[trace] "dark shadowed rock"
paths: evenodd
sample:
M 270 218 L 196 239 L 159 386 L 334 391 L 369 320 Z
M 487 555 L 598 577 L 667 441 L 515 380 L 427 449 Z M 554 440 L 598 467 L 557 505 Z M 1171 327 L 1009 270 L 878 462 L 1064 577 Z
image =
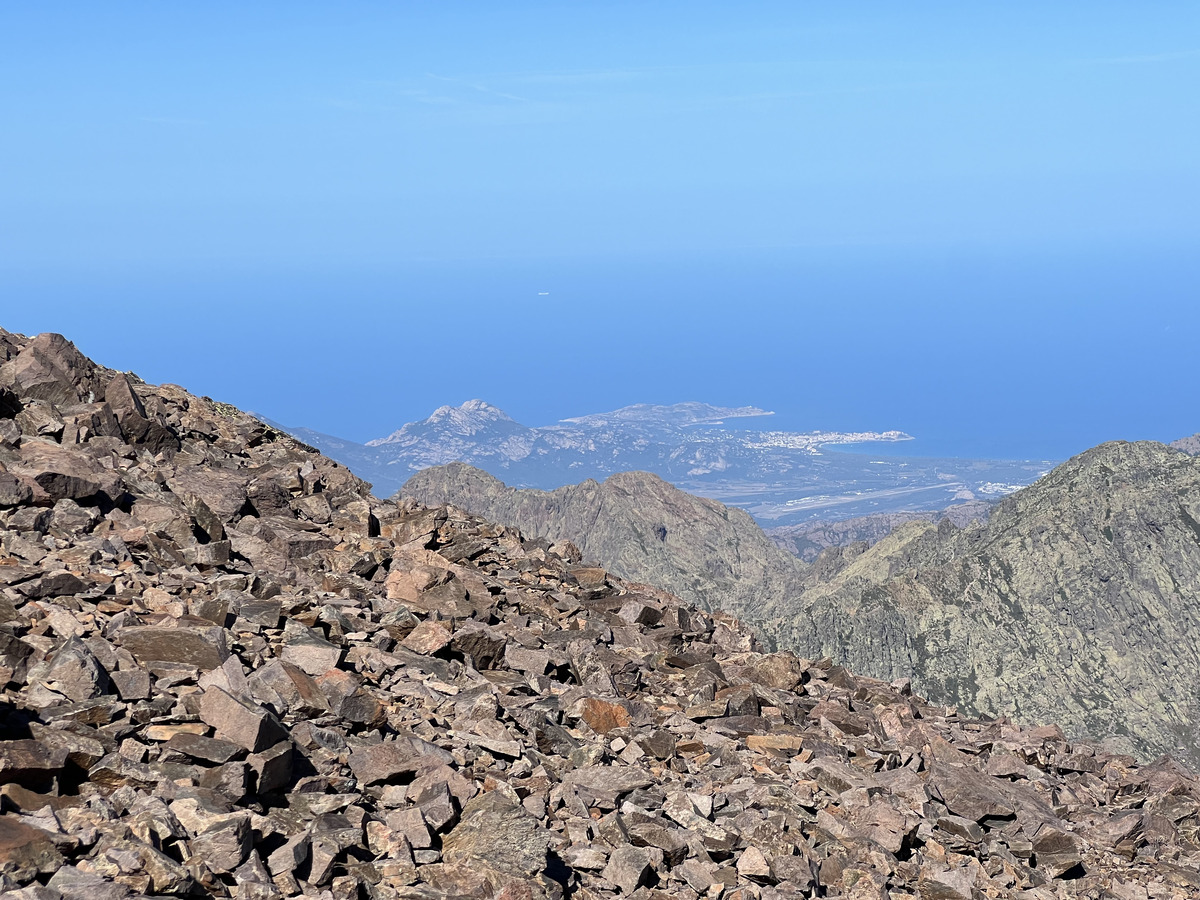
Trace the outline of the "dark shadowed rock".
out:
M 21 739 L 0 742 L 0 783 L 13 783 L 27 787 L 48 786 L 62 771 L 67 764 L 68 750 L 64 747 L 52 747 L 36 740 Z

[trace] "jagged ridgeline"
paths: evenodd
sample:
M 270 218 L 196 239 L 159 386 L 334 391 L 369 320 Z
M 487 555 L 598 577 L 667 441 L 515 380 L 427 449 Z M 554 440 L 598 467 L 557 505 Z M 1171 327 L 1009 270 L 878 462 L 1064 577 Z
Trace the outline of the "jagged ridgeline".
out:
M 655 475 L 644 472 L 620 472 L 601 483 L 591 480 L 550 491 L 510 488 L 486 472 L 461 462 L 423 469 L 405 484 L 399 496 L 437 505 L 449 503 L 494 521 L 510 523 L 532 536 L 573 541 L 588 558 L 599 561 L 622 577 L 653 584 L 703 608 L 724 610 L 746 618 L 761 617 L 765 604 L 778 605 L 784 598 L 798 594 L 804 586 L 805 566 L 793 555 L 777 547 L 745 511 L 681 491 Z
M 429 503 L 449 503 L 541 536 L 567 538 L 624 577 L 650 582 L 695 602 L 730 611 L 751 623 L 778 646 L 812 656 L 828 655 L 854 670 L 888 680 L 909 676 L 926 695 L 975 713 L 1008 715 L 1027 722 L 1059 720 L 1074 734 L 1090 736 L 1146 758 L 1168 751 L 1200 764 L 1195 733 L 1200 717 L 1200 516 L 1200 461 L 1158 443 L 1107 443 L 1068 461 L 1042 480 L 999 503 L 987 523 L 960 529 L 948 523 L 909 522 L 875 545 L 827 549 L 810 568 L 774 547 L 745 513 L 687 495 L 646 473 L 631 473 L 548 492 L 510 489 L 484 473 L 459 464 L 425 470 L 409 481 L 402 493 Z
M 557 900 L 593 898 L 773 900 L 837 896 L 862 900 L 1097 897 L 1186 899 L 1200 895 L 1200 781 L 1168 758 L 1148 766 L 1065 737 L 1060 729 L 973 719 L 912 694 L 908 683 L 871 680 L 825 660 L 764 653 L 745 625 L 586 563 L 571 543 L 534 539 L 459 511 L 377 499 L 347 469 L 232 407 L 94 365 L 61 336 L 0 335 L 0 892 L 20 900 L 112 900 L 156 896 L 347 900 Z
M 1170 446 L 1181 451 L 1193 456 L 1200 455 L 1200 434 L 1195 434 L 1172 442 Z

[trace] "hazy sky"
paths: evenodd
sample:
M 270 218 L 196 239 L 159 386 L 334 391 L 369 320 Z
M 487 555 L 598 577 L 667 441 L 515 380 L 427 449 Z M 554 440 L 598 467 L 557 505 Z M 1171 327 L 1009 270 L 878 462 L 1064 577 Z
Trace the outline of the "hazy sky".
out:
M 1194 372 L 1200 325 L 1200 6 L 1193 3 L 820 4 L 580 3 L 112 3 L 5 4 L 0 11 L 0 326 L 21 331 L 61 330 L 100 360 L 322 430 L 365 440 L 442 404 L 482 395 L 532 425 L 633 402 L 693 399 L 775 407 L 796 427 L 900 428 L 968 451 L 1062 456 L 1108 437 L 1169 437 L 1200 429 Z

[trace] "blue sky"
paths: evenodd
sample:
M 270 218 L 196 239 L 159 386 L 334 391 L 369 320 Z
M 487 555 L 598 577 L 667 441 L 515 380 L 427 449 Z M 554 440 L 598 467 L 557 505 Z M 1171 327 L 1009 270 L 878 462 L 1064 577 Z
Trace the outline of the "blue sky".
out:
M 481 395 L 532 424 L 638 401 L 704 400 L 775 407 L 796 427 L 907 428 L 938 450 L 1061 457 L 1108 437 L 1170 437 L 1200 429 L 1194 374 L 1200 219 L 1200 8 L 1193 4 L 885 4 L 525 3 L 453 4 L 115 4 L 8 4 L 0 10 L 0 326 L 19 331 L 61 330 L 102 361 L 332 433 L 367 439 L 442 404 Z

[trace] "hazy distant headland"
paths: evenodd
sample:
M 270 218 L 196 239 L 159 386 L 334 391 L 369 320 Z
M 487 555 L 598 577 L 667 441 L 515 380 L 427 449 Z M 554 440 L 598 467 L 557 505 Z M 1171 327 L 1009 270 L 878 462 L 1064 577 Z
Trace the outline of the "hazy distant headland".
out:
M 687 491 L 745 509 L 761 523 L 779 525 L 891 512 L 937 510 L 963 502 L 995 500 L 1033 481 L 1052 466 L 1052 462 L 909 457 L 869 452 L 871 446 L 892 449 L 914 439 L 900 430 L 814 431 L 763 430 L 747 426 L 752 420 L 774 414 L 756 406 L 726 407 L 694 402 L 665 405 L 638 404 L 607 412 L 570 417 L 550 426 L 528 427 L 483 400 L 470 400 L 458 406 L 445 406 L 380 438 L 361 444 L 296 426 L 286 430 L 348 466 L 384 496 L 395 492 L 412 474 L 427 467 L 458 461 L 474 465 L 514 486 L 548 490 L 589 479 L 602 480 L 615 473 L 634 470 L 651 472 Z

